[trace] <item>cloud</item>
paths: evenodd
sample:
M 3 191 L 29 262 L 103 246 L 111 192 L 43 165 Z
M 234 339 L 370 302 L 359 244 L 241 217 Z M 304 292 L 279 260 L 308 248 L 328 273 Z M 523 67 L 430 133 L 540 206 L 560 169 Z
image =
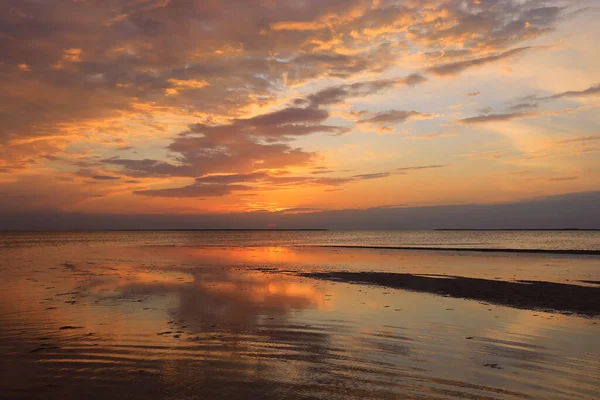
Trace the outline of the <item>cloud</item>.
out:
M 167 162 L 157 160 L 149 159 L 134 160 L 130 159 L 122 159 L 115 157 L 113 158 L 101 160 L 104 163 L 122 166 L 125 168 L 124 172 L 129 175 L 138 177 L 147 176 L 192 176 L 193 173 L 190 167 L 186 165 L 174 165 Z
M 309 172 L 314 175 L 329 174 L 335 172 L 334 170 L 322 169 L 318 170 L 316 170 Z
M 307 102 L 312 107 L 316 107 L 340 103 L 350 98 L 359 97 L 363 97 L 378 93 L 384 90 L 396 87 L 405 86 L 414 86 L 426 82 L 428 78 L 416 73 L 401 78 L 376 80 L 335 86 L 324 89 L 316 93 L 309 95 L 307 99 L 298 99 L 297 102 L 303 104 Z
M 159 107 L 172 113 L 182 109 L 230 116 L 257 102 L 266 103 L 275 99 L 282 87 L 325 77 L 347 78 L 355 74 L 376 74 L 396 65 L 408 48 L 451 56 L 476 56 L 482 52 L 497 51 L 500 56 L 507 47 L 551 31 L 555 23 L 565 16 L 563 7 L 513 2 L 415 2 L 409 3 L 326 0 L 305 2 L 301 7 L 291 1 L 273 7 L 261 0 L 208 2 L 143 1 L 127 0 L 99 4 L 81 3 L 75 9 L 68 3 L 50 0 L 41 3 L 18 2 L 6 9 L 0 20 L 0 34 L 4 38 L 2 87 L 3 125 L 0 129 L 0 143 L 19 137 L 45 137 L 63 131 L 68 125 L 136 112 L 136 107 Z M 419 83 L 425 78 L 414 75 Z M 408 79 L 404 84 L 415 84 Z
M 510 106 L 509 109 L 514 112 L 525 110 L 530 110 L 538 108 L 542 102 L 565 98 L 570 98 L 575 97 L 575 98 L 596 96 L 600 95 L 600 83 L 581 90 L 571 90 L 558 93 L 553 95 L 541 97 L 534 95 L 530 95 L 519 98 L 517 104 Z
M 522 47 L 502 52 L 497 54 L 479 58 L 462 61 L 447 63 L 428 68 L 427 71 L 439 76 L 453 76 L 471 68 L 488 64 L 501 60 L 510 58 L 523 52 L 531 48 L 529 47 Z
M 0 135 L 0 142 L 17 136 L 44 137 L 63 130 L 66 123 L 92 121 L 135 111 L 136 103 L 165 107 L 174 112 L 183 106 L 191 110 L 231 115 L 260 99 L 264 102 L 275 99 L 282 84 L 297 84 L 324 76 L 345 77 L 363 72 L 378 73 L 395 64 L 409 45 L 425 47 L 449 55 L 454 51 L 447 43 L 449 39 L 462 41 L 468 54 L 475 54 L 477 48 L 500 49 L 508 43 L 517 43 L 551 27 L 561 17 L 562 9 L 558 7 L 533 7 L 529 4 L 507 3 L 467 5 L 440 2 L 398 5 L 393 2 L 368 3 L 362 0 L 308 2 L 301 7 L 291 3 L 283 3 L 274 8 L 259 0 L 181 3 L 172 1 L 148 2 L 125 0 L 116 5 L 108 1 L 101 4 L 80 3 L 75 10 L 69 4 L 51 0 L 40 4 L 21 2 L 2 14 L 0 33 L 5 38 L 3 60 L 9 73 L 2 75 L 3 93 L 0 100 L 6 113 Z M 418 83 L 425 78 L 414 75 Z M 408 79 L 404 84 L 415 84 Z
M 579 137 L 558 141 L 555 143 L 561 144 L 576 143 L 587 143 L 591 142 L 600 141 L 600 135 L 595 135 L 593 136 Z
M 225 196 L 239 191 L 260 190 L 268 190 L 290 188 L 325 186 L 337 186 L 364 181 L 385 178 L 397 175 L 403 175 L 410 171 L 440 168 L 446 167 L 448 165 L 427 165 L 423 166 L 417 166 L 403 167 L 390 171 L 354 175 L 345 177 L 315 177 L 313 173 L 309 176 L 301 175 L 295 175 L 287 173 L 275 174 L 264 171 L 258 171 L 240 174 L 211 174 L 195 178 L 195 183 L 184 187 L 134 191 L 133 193 L 139 195 L 161 197 L 210 197 Z
M 90 179 L 99 180 L 117 180 L 121 179 L 121 178 L 117 176 L 101 175 L 94 175 L 90 177 L 92 178 Z
M 431 169 L 435 169 L 448 167 L 448 165 L 445 165 L 438 164 L 434 165 L 416 166 L 403 167 L 395 169 L 398 171 L 411 171 L 416 170 Z
M 534 110 L 539 107 L 537 101 L 531 101 L 533 102 L 520 103 L 513 105 L 509 107 L 509 110 L 513 112 L 523 112 L 531 110 Z
M 358 124 L 386 125 L 391 124 L 396 124 L 405 122 L 412 119 L 429 119 L 434 118 L 438 115 L 432 114 L 423 113 L 416 111 L 389 110 L 387 111 L 378 113 L 373 117 L 357 121 Z
M 121 179 L 121 176 L 112 175 L 110 171 L 106 171 L 100 170 L 93 168 L 93 164 L 84 162 L 79 164 L 80 169 L 74 173 L 75 176 L 87 178 L 91 179 L 95 181 L 117 181 Z M 65 162 L 69 165 L 75 165 L 68 160 L 58 158 L 54 158 L 55 161 Z M 91 183 L 97 183 L 95 182 L 88 182 Z
M 168 145 L 169 150 L 179 154 L 176 164 L 152 159 L 137 160 L 116 158 L 102 160 L 107 164 L 122 165 L 126 172 L 134 176 L 166 176 L 195 177 L 211 173 L 249 172 L 259 169 L 306 165 L 315 157 L 316 153 L 306 152 L 299 148 L 294 148 L 285 143 L 295 137 L 318 133 L 323 133 L 335 135 L 343 134 L 349 128 L 322 124 L 330 116 L 326 110 L 309 107 L 289 107 L 244 119 L 232 119 L 229 123 L 216 125 L 204 123 L 193 124 L 188 131 L 183 132 Z
M 511 1 L 493 2 L 478 1 L 476 2 L 444 2 L 434 3 L 432 11 L 437 18 L 431 18 L 408 27 L 409 37 L 432 47 L 436 45 L 440 47 L 453 49 L 457 47 L 473 51 L 491 49 L 499 50 L 508 48 L 518 43 L 534 39 L 552 31 L 555 25 L 565 14 L 565 8 L 529 2 L 520 3 Z
M 240 175 L 285 168 L 302 170 L 324 160 L 310 135 L 339 136 L 349 132 L 355 123 L 384 126 L 419 118 L 431 118 L 433 114 L 395 110 L 367 117 L 331 111 L 348 106 L 343 103 L 392 90 L 406 91 L 427 81 L 426 74 L 455 75 L 468 68 L 515 56 L 528 48 L 521 44 L 551 31 L 569 10 L 553 2 L 486 1 L 468 2 L 454 0 L 417 2 L 350 0 L 289 1 L 239 0 L 206 1 L 130 0 L 75 3 L 51 0 L 41 2 L 11 1 L 0 7 L 1 64 L 0 85 L 0 174 L 42 166 L 63 175 L 65 166 L 86 170 L 84 177 L 105 182 L 95 195 L 131 178 L 160 178 L 165 187 L 171 177 L 201 178 L 213 175 Z M 305 176 L 244 177 L 257 186 L 302 184 L 309 185 L 340 185 L 362 179 L 360 171 L 353 177 L 315 177 L 325 171 Z M 163 189 L 163 194 L 189 196 L 232 191 L 232 187 L 217 187 L 197 182 L 188 188 Z M 293 101 L 298 89 L 325 88 Z M 591 95 L 583 90 L 580 94 L 565 92 L 562 97 Z M 137 142 L 145 144 L 135 153 Z M 223 185 L 244 185 L 243 181 Z M 350 121 L 338 122 L 341 116 Z
M 389 172 L 379 172 L 381 173 L 376 173 L 364 174 L 354 175 L 353 178 L 359 180 L 367 180 L 384 178 L 388 177 L 393 173 Z
M 406 137 L 407 139 L 424 140 L 431 140 L 440 138 L 451 137 L 455 137 L 460 136 L 456 133 L 449 132 L 451 133 L 444 133 L 425 135 L 418 135 L 420 136 L 415 135 L 411 135 Z
M 256 183 L 261 185 L 265 185 L 269 187 L 278 186 L 291 186 L 289 187 L 306 185 L 313 186 L 318 185 L 335 186 L 350 182 L 352 178 L 335 177 L 317 178 L 313 176 L 304 176 L 285 174 L 276 175 L 269 173 L 260 171 L 246 174 L 228 174 L 210 175 L 196 178 L 196 182 L 201 184 L 210 183 L 226 184 L 241 183 Z
M 494 122 L 504 122 L 513 120 L 517 119 L 530 118 L 537 116 L 537 113 L 514 112 L 516 113 L 496 114 L 489 114 L 466 118 L 457 120 L 458 123 L 466 125 L 473 124 L 478 124 Z
M 600 95 L 600 83 L 583 90 L 572 90 L 559 93 L 554 95 L 541 98 L 540 100 L 550 100 L 567 97 L 580 97 L 595 96 Z
M 252 172 L 254 173 L 242 174 L 229 174 L 209 175 L 201 177 L 196 178 L 195 181 L 201 184 L 220 184 L 225 185 L 234 183 L 243 182 L 263 180 L 271 177 L 272 176 L 265 172 Z
M 76 137 L 78 125 L 128 116 L 134 119 L 144 113 L 145 121 L 156 109 L 166 113 L 192 116 L 194 112 L 212 113 L 219 116 L 232 116 L 253 104 L 265 104 L 277 97 L 276 88 L 282 84 L 284 74 L 289 84 L 319 77 L 323 71 L 348 68 L 349 72 L 367 70 L 379 63 L 378 69 L 386 64 L 384 48 L 374 53 L 343 56 L 326 53 L 306 56 L 295 50 L 307 37 L 300 37 L 280 41 L 275 51 L 291 55 L 283 62 L 268 55 L 277 40 L 277 32 L 264 36 L 265 21 L 275 21 L 291 14 L 298 15 L 296 7 L 265 8 L 258 2 L 225 1 L 218 4 L 165 2 L 160 6 L 147 8 L 148 2 L 125 0 L 115 6 L 109 2 L 95 5 L 81 3 L 75 10 L 66 4 L 53 0 L 37 5 L 22 2 L 0 16 L 0 34 L 5 39 L 2 57 L 6 70 L 0 79 L 3 89 L 0 99 L 0 112 L 3 122 L 0 132 L 0 145 L 22 138 L 44 138 L 62 133 Z M 323 7 L 312 5 L 301 12 L 307 19 L 317 18 L 322 12 L 342 12 L 344 7 L 330 4 Z M 243 10 L 243 19 L 238 13 L 220 12 L 229 9 Z M 10 152 L 19 152 L 22 148 L 12 147 Z
M 270 25 L 270 28 L 275 31 L 280 30 L 298 30 L 303 31 L 308 30 L 312 31 L 321 29 L 325 27 L 323 24 L 317 22 L 309 21 L 279 21 L 281 22 L 274 23 Z
M 292 188 L 296 188 L 300 186 L 337 186 L 352 181 L 352 178 L 319 178 L 303 176 L 275 176 L 262 172 L 255 172 L 257 173 L 237 174 L 212 175 L 196 178 L 194 184 L 182 187 L 175 188 L 144 190 L 136 191 L 132 192 L 137 195 L 160 197 L 196 198 L 215 197 L 225 196 L 237 192 L 263 189 Z
M 472 160 L 496 160 L 507 156 L 506 151 L 502 150 L 492 150 L 494 151 L 489 151 L 473 152 L 462 154 L 457 155 L 457 157 L 464 157 L 468 158 Z
M 253 182 L 271 187 L 276 186 L 287 186 L 291 187 L 300 186 L 336 186 L 363 179 L 361 176 L 345 177 L 321 177 L 297 175 L 286 174 L 278 175 L 274 175 L 270 173 L 262 172 L 253 172 L 255 173 L 243 174 L 219 175 L 212 175 L 196 178 L 196 181 L 201 183 L 210 182 L 215 182 L 224 184 L 228 184 L 242 182 L 246 183 Z
M 134 191 L 133 193 L 138 195 L 160 197 L 172 197 L 185 198 L 190 197 L 194 198 L 215 197 L 227 195 L 237 191 L 250 190 L 251 187 L 243 185 L 232 185 L 210 184 L 196 184 L 178 188 L 175 188 Z
M 577 177 L 571 176 L 567 176 L 563 177 L 558 177 L 546 179 L 549 181 L 570 181 L 578 179 Z

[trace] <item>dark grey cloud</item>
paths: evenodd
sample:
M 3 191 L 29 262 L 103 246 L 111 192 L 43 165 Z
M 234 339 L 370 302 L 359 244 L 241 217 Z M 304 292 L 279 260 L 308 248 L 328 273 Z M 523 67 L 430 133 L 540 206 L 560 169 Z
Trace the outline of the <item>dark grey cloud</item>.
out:
M 473 67 L 481 66 L 501 60 L 510 58 L 523 52 L 531 48 L 529 47 L 522 47 L 520 48 L 513 49 L 496 54 L 484 57 L 473 59 L 442 64 L 428 68 L 427 71 L 439 76 L 450 76 L 457 75 L 462 72 Z
M 388 177 L 393 174 L 390 172 L 379 172 L 381 173 L 376 173 L 364 174 L 354 175 L 353 178 L 359 180 L 367 180 L 384 178 Z
M 555 142 L 561 144 L 578 143 L 587 143 L 591 142 L 600 141 L 600 135 L 595 135 L 593 136 L 579 137 L 563 140 L 562 140 Z
M 359 174 L 343 177 L 317 177 L 312 173 L 308 176 L 285 173 L 277 174 L 261 171 L 239 174 L 219 174 L 207 175 L 195 178 L 195 183 L 184 187 L 161 189 L 133 191 L 134 194 L 149 196 L 166 197 L 205 197 L 224 196 L 239 191 L 276 189 L 286 187 L 293 188 L 309 186 L 338 186 L 367 180 L 380 179 L 396 175 L 403 175 L 410 171 L 446 167 L 446 165 L 428 165 L 424 166 L 402 167 L 395 170 L 364 174 Z M 333 171 L 322 170 L 328 173 Z
M 538 108 L 538 103 L 534 101 L 535 102 L 520 103 L 512 105 L 507 109 L 511 111 L 512 112 L 525 112 L 534 110 Z
M 95 180 L 117 180 L 121 179 L 121 178 L 117 176 L 103 175 L 94 175 L 90 177 Z
M 83 162 L 80 168 L 74 175 L 85 178 L 89 178 L 95 181 L 113 181 L 121 179 L 121 177 L 113 174 L 108 171 L 104 171 L 93 168 L 91 168 L 91 163 L 87 163 Z M 56 161 L 69 161 L 57 158 Z M 68 166 L 73 164 L 67 162 Z
M 578 179 L 577 177 L 573 176 L 567 176 L 563 177 L 557 177 L 546 179 L 549 181 L 570 181 Z
M 251 190 L 252 188 L 248 186 L 242 185 L 216 184 L 194 184 L 194 185 L 184 186 L 186 187 L 148 190 L 133 191 L 133 193 L 138 195 L 158 197 L 171 197 L 184 198 L 191 197 L 196 198 L 215 197 L 228 195 L 234 192 L 240 191 Z
M 140 160 L 114 158 L 102 160 L 107 164 L 120 165 L 125 168 L 124 172 L 133 176 L 165 176 L 196 177 L 211 173 L 245 173 L 260 169 L 271 168 L 283 168 L 294 165 L 305 165 L 317 155 L 292 146 L 286 143 L 295 137 L 318 133 L 340 135 L 350 128 L 322 124 L 330 116 L 326 110 L 309 107 L 289 107 L 283 109 L 245 119 L 233 119 L 227 124 L 215 125 L 204 123 L 193 124 L 188 131 L 183 132 L 168 145 L 169 151 L 179 154 L 176 158 L 176 163 L 148 159 Z
M 551 100 L 566 97 L 580 97 L 595 96 L 600 95 L 600 83 L 583 90 L 572 90 L 559 93 L 554 95 L 541 98 L 540 100 Z
M 300 67 L 301 71 L 311 72 L 318 69 L 322 70 L 326 76 L 337 78 L 347 78 L 353 75 L 366 70 L 382 70 L 384 66 L 376 66 L 368 57 L 329 53 L 314 53 L 312 54 L 303 54 L 295 58 L 290 62 Z
M 441 133 L 426 135 L 410 135 L 405 137 L 406 139 L 425 140 L 432 140 L 440 138 L 444 138 L 460 136 L 456 133 L 450 132 L 446 133 Z
M 265 172 L 253 172 L 255 173 L 241 174 L 232 174 L 210 175 L 196 178 L 195 181 L 202 184 L 229 184 L 241 182 L 257 181 L 266 179 L 271 177 L 271 175 Z
M 426 82 L 428 78 L 416 73 L 401 78 L 376 80 L 335 86 L 324 89 L 316 93 L 309 95 L 307 99 L 300 99 L 296 100 L 297 103 L 304 104 L 308 103 L 312 107 L 317 107 L 340 103 L 350 98 L 358 97 L 362 97 L 378 93 L 390 88 L 402 86 L 414 86 Z
M 127 175 L 140 177 L 145 176 L 192 176 L 194 175 L 190 166 L 184 165 L 174 165 L 163 161 L 148 159 L 135 160 L 129 159 L 123 159 L 116 157 L 102 160 L 103 163 L 121 166 L 125 168 L 124 171 Z
M 384 125 L 389 124 L 396 124 L 405 122 L 413 118 L 430 118 L 434 116 L 433 114 L 422 113 L 414 110 L 409 111 L 397 110 L 390 110 L 378 113 L 373 117 L 357 121 L 357 123 L 362 124 Z
M 337 177 L 318 178 L 313 176 L 305 176 L 293 175 L 286 173 L 276 175 L 271 173 L 263 172 L 255 172 L 244 174 L 229 174 L 211 175 L 200 177 L 195 179 L 196 182 L 202 184 L 221 184 L 225 185 L 237 183 L 258 184 L 265 186 L 289 186 L 312 185 L 332 185 L 334 186 L 349 182 L 353 179 L 349 178 Z
M 334 170 L 329 170 L 325 169 L 323 170 L 319 170 L 311 171 L 311 174 L 315 175 L 328 174 L 335 172 Z
M 581 90 L 571 90 L 562 92 L 552 95 L 540 97 L 536 95 L 529 95 L 517 99 L 515 104 L 509 107 L 509 110 L 516 112 L 520 112 L 529 110 L 533 110 L 541 106 L 543 102 L 564 98 L 568 98 L 591 97 L 600 95 L 600 83 Z
M 458 120 L 459 123 L 468 125 L 469 124 L 476 124 L 492 122 L 501 122 L 524 118 L 528 118 L 537 115 L 533 113 L 517 112 L 513 113 L 497 114 L 489 114 L 466 118 Z
M 302 176 L 286 174 L 275 175 L 265 172 L 256 172 L 245 174 L 234 174 L 212 175 L 196 178 L 196 182 L 203 184 L 224 184 L 243 183 L 258 182 L 277 186 L 310 185 L 330 185 L 335 186 L 358 181 L 385 178 L 394 175 L 400 175 L 410 171 L 448 167 L 445 165 L 426 165 L 424 166 L 415 166 L 398 168 L 392 171 L 387 171 L 364 174 L 358 174 L 347 177 L 336 177 L 316 178 L 313 176 Z M 331 173 L 336 171 L 323 170 L 324 173 Z M 315 175 L 313 170 L 310 175 Z
M 464 59 L 466 57 L 473 56 L 473 51 L 469 49 L 449 49 L 445 50 L 441 50 L 429 51 L 422 54 L 425 59 L 432 61 L 460 59 Z
M 448 165 L 435 164 L 435 165 L 414 166 L 405 167 L 401 167 L 396 169 L 398 171 L 411 171 L 416 170 L 431 169 L 435 169 L 448 167 Z
M 432 46 L 436 44 L 460 45 L 462 50 L 496 49 L 500 50 L 509 48 L 518 43 L 537 38 L 554 30 L 556 23 L 570 14 L 565 7 L 551 5 L 537 1 L 520 2 L 516 1 L 493 1 L 465 2 L 457 0 L 446 2 L 440 2 L 433 10 L 446 12 L 449 20 L 454 22 L 440 27 L 440 19 L 432 19 L 426 22 L 415 23 L 407 28 L 409 33 L 417 40 Z

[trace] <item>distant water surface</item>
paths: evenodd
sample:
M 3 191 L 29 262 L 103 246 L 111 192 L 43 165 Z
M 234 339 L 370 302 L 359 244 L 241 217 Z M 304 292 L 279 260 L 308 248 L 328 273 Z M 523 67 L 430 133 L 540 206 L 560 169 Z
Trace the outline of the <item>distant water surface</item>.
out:
M 600 251 L 600 231 L 415 231 L 266 231 L 129 231 L 69 232 L 26 232 L 20 233 L 0 232 L 0 246 L 79 245 L 102 245 L 114 243 L 137 246 L 147 245 L 248 247 L 253 246 L 375 246 L 441 248 L 458 248 L 548 250 L 583 250 Z

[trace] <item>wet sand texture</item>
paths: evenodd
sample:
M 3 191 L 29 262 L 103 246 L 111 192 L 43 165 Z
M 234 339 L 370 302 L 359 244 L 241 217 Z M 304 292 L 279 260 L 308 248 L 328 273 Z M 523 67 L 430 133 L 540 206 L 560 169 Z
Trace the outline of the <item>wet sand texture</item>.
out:
M 518 308 L 530 309 L 551 310 L 576 313 L 591 316 L 600 316 L 600 288 L 539 281 L 503 281 L 451 276 L 418 275 L 397 273 L 367 272 L 314 272 L 299 274 L 302 276 L 320 279 L 374 285 L 436 294 L 482 301 Z

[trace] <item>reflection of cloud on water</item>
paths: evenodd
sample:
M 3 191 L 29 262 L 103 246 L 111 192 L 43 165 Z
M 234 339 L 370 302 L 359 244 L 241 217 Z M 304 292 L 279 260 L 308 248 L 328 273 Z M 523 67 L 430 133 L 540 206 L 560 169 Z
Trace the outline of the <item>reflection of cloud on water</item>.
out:
M 209 321 L 213 324 L 217 323 L 235 326 L 246 326 L 258 323 L 260 318 L 285 317 L 290 310 L 315 309 L 323 308 L 325 301 L 325 296 L 309 284 L 298 283 L 298 279 L 282 275 L 270 274 L 254 271 L 234 271 L 217 268 L 175 269 L 137 269 L 121 265 L 118 269 L 120 273 L 94 279 L 89 282 L 89 291 L 101 301 L 122 298 L 151 298 L 168 295 L 173 296 L 178 300 L 178 306 L 169 310 L 174 317 L 185 319 L 188 324 L 197 321 L 204 325 Z
M 166 329 L 174 334 L 180 332 L 182 337 L 172 345 L 180 346 L 183 342 L 190 352 L 173 354 L 161 361 L 161 379 L 177 393 L 200 393 L 216 398 L 276 397 L 283 393 L 298 390 L 303 375 L 320 373 L 309 370 L 312 363 L 326 363 L 333 355 L 330 332 L 299 325 L 289 321 L 289 313 L 297 310 L 321 308 L 324 301 L 324 296 L 311 286 L 300 284 L 295 278 L 253 271 L 243 271 L 206 268 L 181 271 L 167 270 L 145 271 L 140 280 L 119 285 L 119 297 L 148 297 L 152 298 L 175 297 L 177 301 L 164 316 L 171 322 Z M 170 334 L 156 337 L 171 344 Z M 162 275 L 164 279 L 152 279 L 154 274 Z
M 314 287 L 297 282 L 296 278 L 254 271 L 240 271 L 209 268 L 184 270 L 138 267 L 123 263 L 107 266 L 77 265 L 48 272 L 42 279 L 48 281 L 60 278 L 63 285 L 60 289 L 77 298 L 77 303 L 67 306 L 57 303 L 58 308 L 50 313 L 39 312 L 27 314 L 27 324 L 48 330 L 53 343 L 59 343 L 57 349 L 37 352 L 34 356 L 45 360 L 34 374 L 49 377 L 55 382 L 61 382 L 61 388 L 54 390 L 54 398 L 84 390 L 78 383 L 96 380 L 103 385 L 104 394 L 120 390 L 121 379 L 114 380 L 110 374 L 97 370 L 98 365 L 106 371 L 104 360 L 111 361 L 111 371 L 121 378 L 139 380 L 140 368 L 146 371 L 144 387 L 187 395 L 206 395 L 211 398 L 279 397 L 282 393 L 300 390 L 302 376 L 323 373 L 310 370 L 310 365 L 324 363 L 333 358 L 330 331 L 290 321 L 290 312 L 323 307 L 324 297 Z M 15 338 L 14 345 L 27 350 L 39 346 L 36 335 L 30 338 L 26 336 Z M 84 327 L 79 331 L 61 331 L 56 327 L 72 323 Z M 37 289 L 33 294 L 37 300 L 49 294 Z M 165 335 L 156 335 L 167 330 L 173 333 Z M 20 298 L 17 308 L 25 305 Z M 22 288 L 32 286 L 28 281 Z M 53 377 L 60 370 L 60 376 Z

